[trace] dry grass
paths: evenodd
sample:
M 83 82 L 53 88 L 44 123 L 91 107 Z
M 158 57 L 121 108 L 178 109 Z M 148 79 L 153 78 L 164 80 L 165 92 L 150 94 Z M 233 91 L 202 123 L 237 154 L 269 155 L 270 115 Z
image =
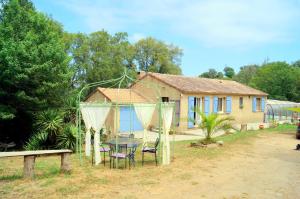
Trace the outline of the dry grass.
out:
M 136 167 L 130 170 L 126 169 L 109 169 L 109 163 L 104 167 L 103 165 L 97 166 L 92 166 L 89 159 L 84 158 L 82 166 L 80 166 L 77 155 L 72 155 L 72 165 L 73 169 L 71 174 L 63 174 L 59 172 L 60 164 L 60 157 L 40 157 L 36 158 L 35 179 L 33 180 L 22 179 L 23 158 L 4 158 L 0 159 L 0 198 L 140 198 L 141 194 L 150 193 L 152 198 L 160 197 L 154 192 L 161 192 L 164 186 L 168 186 L 169 181 L 175 181 L 178 185 L 183 184 L 193 187 L 198 186 L 201 181 L 196 177 L 200 172 L 206 179 L 214 178 L 216 173 L 212 171 L 216 168 L 215 163 L 219 158 L 223 158 L 242 146 L 246 147 L 252 143 L 253 139 L 263 135 L 270 136 L 276 132 L 292 132 L 293 126 L 282 126 L 276 129 L 269 130 L 246 132 L 224 136 L 217 138 L 225 141 L 225 146 L 213 149 L 202 149 L 189 147 L 191 141 L 176 142 L 173 149 L 174 156 L 174 160 L 171 165 L 156 167 L 151 154 L 147 154 L 144 167 L 141 166 L 141 154 L 137 150 L 137 163 Z

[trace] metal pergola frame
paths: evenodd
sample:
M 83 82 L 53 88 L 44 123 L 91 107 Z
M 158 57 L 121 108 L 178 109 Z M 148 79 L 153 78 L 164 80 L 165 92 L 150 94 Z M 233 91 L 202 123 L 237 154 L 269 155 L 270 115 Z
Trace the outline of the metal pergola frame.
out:
M 121 89 L 122 83 L 127 83 L 127 85 L 131 85 L 133 83 L 137 81 L 128 75 L 128 69 L 124 68 L 123 74 L 118 78 L 90 83 L 85 85 L 79 92 L 76 99 L 76 123 L 77 131 L 76 148 L 76 152 L 79 156 L 80 164 L 82 164 L 82 127 L 81 122 L 82 124 L 82 119 L 80 111 L 80 106 L 84 91 L 93 88 L 100 86 L 104 86 L 110 83 L 112 86 L 106 88 L 111 88 L 117 86 L 117 89 Z M 156 97 L 157 99 L 156 103 L 152 103 L 158 105 L 158 134 L 159 138 L 158 157 L 159 163 L 161 163 L 162 155 L 162 145 L 161 134 L 163 133 L 162 114 L 162 107 L 163 103 L 161 97 L 161 93 L 156 84 L 151 83 L 147 85 L 154 89 L 156 93 Z M 110 106 L 115 108 L 117 113 L 120 107 L 124 106 L 128 106 L 133 107 L 133 103 L 123 104 L 118 102 L 110 103 Z M 171 102 L 170 104 L 173 104 L 174 108 L 172 125 L 170 131 L 172 130 L 174 136 L 175 126 L 175 103 Z M 171 157 L 174 156 L 174 143 L 175 139 L 173 135 L 173 140 L 172 147 L 170 144 L 170 149 Z M 118 150 L 118 139 L 120 133 L 116 132 L 116 150 Z M 96 104 L 95 106 L 101 104 L 102 106 L 106 103 L 90 103 L 90 105 Z M 118 169 L 118 158 L 116 162 L 116 166 Z M 113 119 L 118 121 L 118 117 Z M 131 124 L 131 117 L 130 122 Z M 131 87 L 128 88 L 131 89 Z M 173 159 L 175 158 L 170 158 Z

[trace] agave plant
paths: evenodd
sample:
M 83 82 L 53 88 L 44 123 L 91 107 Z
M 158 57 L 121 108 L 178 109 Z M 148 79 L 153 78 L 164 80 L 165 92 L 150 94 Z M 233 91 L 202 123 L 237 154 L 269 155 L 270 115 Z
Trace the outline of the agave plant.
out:
M 24 150 L 36 150 L 45 149 L 47 145 L 48 135 L 48 133 L 46 132 L 41 132 L 37 133 L 30 137 L 30 138 L 26 144 L 24 148 L 26 149 Z
M 57 140 L 57 146 L 58 148 L 67 149 L 75 150 L 76 144 L 77 133 L 77 129 L 74 125 L 70 124 L 69 124 L 65 126 L 63 131 L 59 134 L 58 133 Z
M 32 135 L 26 144 L 24 148 L 27 150 L 34 150 L 52 148 L 56 143 L 56 138 L 58 134 L 60 134 L 63 128 L 63 118 L 62 113 L 56 110 L 47 110 L 36 114 L 35 119 L 35 134 Z
M 65 122 L 70 122 L 75 123 L 76 117 L 76 97 L 72 97 L 74 96 L 67 98 L 64 102 L 65 106 L 64 104 L 64 111 L 65 109 L 64 116 Z
M 60 112 L 56 110 L 49 109 L 49 110 L 44 111 L 36 115 L 36 118 L 35 127 L 38 132 L 47 132 L 49 136 L 53 137 L 59 134 L 62 129 L 63 123 L 63 113 Z
M 204 131 L 205 135 L 205 139 L 201 142 L 210 143 L 214 142 L 214 139 L 213 141 L 212 137 L 217 131 L 223 130 L 224 131 L 235 130 L 235 129 L 232 125 L 232 121 L 234 121 L 234 118 L 229 116 L 221 116 L 217 114 L 212 114 L 206 115 L 202 112 L 201 111 L 196 109 L 196 113 L 201 116 L 201 120 L 199 121 L 195 121 L 199 128 L 200 128 Z

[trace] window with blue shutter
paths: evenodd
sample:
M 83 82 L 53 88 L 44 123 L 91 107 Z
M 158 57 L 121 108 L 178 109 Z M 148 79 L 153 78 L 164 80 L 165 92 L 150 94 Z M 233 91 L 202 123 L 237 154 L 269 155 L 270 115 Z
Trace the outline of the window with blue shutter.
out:
M 193 128 L 194 126 L 194 111 L 195 97 L 191 96 L 189 96 L 188 99 L 188 128 Z
M 231 96 L 227 96 L 226 99 L 226 113 L 231 113 L 232 109 L 232 97 Z
M 205 115 L 209 115 L 210 111 L 210 97 L 209 96 L 205 96 L 204 99 L 204 111 Z
M 264 112 L 265 106 L 265 97 L 262 97 L 261 100 L 261 111 Z
M 256 112 L 256 97 L 253 97 L 252 100 L 252 111 L 255 112 Z
M 216 96 L 214 96 L 213 101 L 213 112 L 216 113 L 218 112 L 218 97 Z

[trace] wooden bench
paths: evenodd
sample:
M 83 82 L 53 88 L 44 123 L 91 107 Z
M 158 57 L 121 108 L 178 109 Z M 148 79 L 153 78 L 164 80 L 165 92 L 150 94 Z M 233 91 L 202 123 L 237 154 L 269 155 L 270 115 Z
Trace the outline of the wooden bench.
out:
M 29 151 L 9 152 L 0 152 L 0 158 L 7 157 L 11 157 L 24 156 L 24 177 L 28 178 L 32 178 L 34 175 L 34 170 L 35 158 L 38 156 L 40 156 L 61 155 L 61 171 L 64 172 L 68 172 L 71 170 L 70 155 L 73 151 L 65 149 L 63 150 L 43 150 Z

